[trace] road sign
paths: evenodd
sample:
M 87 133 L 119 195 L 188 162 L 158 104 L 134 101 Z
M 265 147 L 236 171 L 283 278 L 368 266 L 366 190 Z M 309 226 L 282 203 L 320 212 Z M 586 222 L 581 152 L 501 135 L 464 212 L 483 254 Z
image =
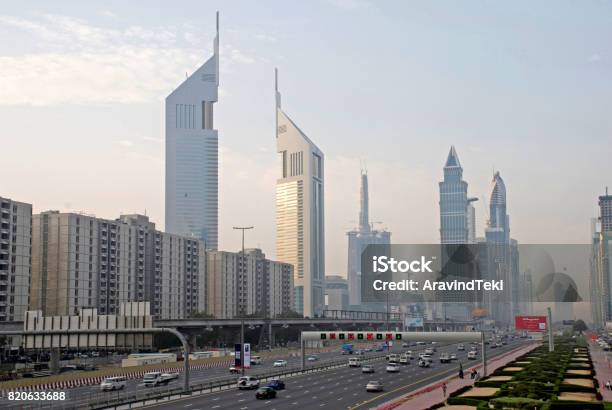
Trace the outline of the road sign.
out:
M 251 354 L 250 343 L 245 343 L 244 346 L 244 368 L 247 369 L 251 367 Z

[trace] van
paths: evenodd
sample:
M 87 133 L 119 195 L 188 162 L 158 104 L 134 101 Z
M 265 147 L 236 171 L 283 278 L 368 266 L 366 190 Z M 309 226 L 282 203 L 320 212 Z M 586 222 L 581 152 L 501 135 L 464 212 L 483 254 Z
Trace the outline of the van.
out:
M 100 385 L 100 389 L 103 391 L 108 391 L 121 390 L 125 388 L 127 380 L 126 377 L 119 376 L 117 377 L 109 377 L 104 379 Z
M 350 357 L 348 364 L 349 367 L 361 367 L 362 362 L 361 358 L 355 357 L 351 358 Z

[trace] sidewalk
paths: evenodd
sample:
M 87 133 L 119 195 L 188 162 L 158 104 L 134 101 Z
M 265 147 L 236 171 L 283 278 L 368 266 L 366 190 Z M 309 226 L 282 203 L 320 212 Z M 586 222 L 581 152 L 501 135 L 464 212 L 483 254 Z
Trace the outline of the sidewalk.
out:
M 610 352 L 606 352 L 600 347 L 589 341 L 589 347 L 595 371 L 596 371 L 596 378 L 599 383 L 599 391 L 605 401 L 612 401 L 612 391 L 605 388 L 605 384 L 607 380 L 612 380 L 612 366 Z
M 377 408 L 379 410 L 420 410 L 425 409 L 435 404 L 442 402 L 445 398 L 442 391 L 442 384 L 446 382 L 447 388 L 447 397 L 453 392 L 465 386 L 474 384 L 474 380 L 470 379 L 469 373 L 473 367 L 480 371 L 481 363 L 475 366 L 468 367 L 466 363 L 464 369 L 465 379 L 459 379 L 457 373 L 443 380 L 437 381 L 403 397 L 382 405 Z M 539 346 L 539 343 L 533 343 L 526 346 L 513 350 L 491 360 L 487 364 L 487 369 L 489 375 L 499 368 L 504 366 L 511 361 Z

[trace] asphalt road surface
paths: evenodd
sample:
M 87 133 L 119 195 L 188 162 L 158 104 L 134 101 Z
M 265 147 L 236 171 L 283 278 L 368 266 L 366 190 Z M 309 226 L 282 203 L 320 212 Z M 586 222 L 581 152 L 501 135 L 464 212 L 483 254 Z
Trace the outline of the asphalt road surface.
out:
M 385 359 L 371 363 L 375 368 L 375 374 L 362 374 L 361 369 L 344 367 L 318 373 L 297 376 L 285 379 L 286 389 L 279 392 L 275 399 L 265 400 L 256 400 L 254 391 L 236 389 L 207 394 L 199 397 L 182 399 L 167 403 L 149 406 L 158 410 L 202 410 L 206 409 L 223 410 L 229 409 L 236 410 L 267 409 L 272 410 L 297 409 L 301 410 L 316 409 L 362 408 L 367 409 L 403 395 L 418 388 L 458 372 L 459 362 L 463 363 L 464 370 L 470 366 L 478 364 L 481 360 L 467 360 L 467 351 L 457 351 L 456 345 L 438 348 L 431 368 L 421 368 L 417 366 L 415 358 L 409 365 L 402 365 L 399 373 L 387 373 Z M 490 358 L 518 347 L 522 342 L 515 340 L 505 346 L 486 350 Z M 365 391 L 365 384 L 371 380 L 377 380 L 383 383 L 385 391 L 378 393 L 369 393 Z M 446 364 L 439 363 L 439 355 L 442 351 L 456 353 L 459 360 Z

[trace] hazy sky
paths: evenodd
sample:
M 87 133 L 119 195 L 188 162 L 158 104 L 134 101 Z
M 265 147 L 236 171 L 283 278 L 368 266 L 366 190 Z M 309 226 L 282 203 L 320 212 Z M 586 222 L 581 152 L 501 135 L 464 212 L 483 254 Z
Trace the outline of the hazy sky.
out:
M 220 248 L 232 250 L 239 248 L 239 236 L 230 226 L 250 223 L 257 228 L 247 234 L 247 246 L 260 246 L 274 258 L 274 188 L 278 172 L 274 133 L 273 66 L 279 66 L 284 110 L 326 154 L 326 261 L 328 274 L 346 274 L 346 231 L 357 224 L 360 164 L 366 163 L 370 178 L 371 218 L 391 230 L 394 243 L 429 243 L 439 241 L 438 184 L 449 146 L 455 143 L 472 196 L 482 198 L 477 204 L 477 227 L 481 236 L 486 219 L 484 206 L 494 168 L 500 171 L 508 190 L 512 235 L 522 243 L 586 243 L 589 239 L 589 218 L 597 214 L 597 198 L 612 181 L 612 3 L 603 1 L 495 1 L 382 1 L 352 0 L 213 2 L 179 1 L 108 1 L 4 2 L 0 14 L 0 148 L 1 160 L 0 195 L 34 204 L 34 212 L 50 209 L 91 213 L 113 219 L 121 213 L 145 212 L 163 228 L 164 202 L 163 98 L 211 54 L 215 10 L 221 13 L 221 89 L 215 124 L 220 132 Z

